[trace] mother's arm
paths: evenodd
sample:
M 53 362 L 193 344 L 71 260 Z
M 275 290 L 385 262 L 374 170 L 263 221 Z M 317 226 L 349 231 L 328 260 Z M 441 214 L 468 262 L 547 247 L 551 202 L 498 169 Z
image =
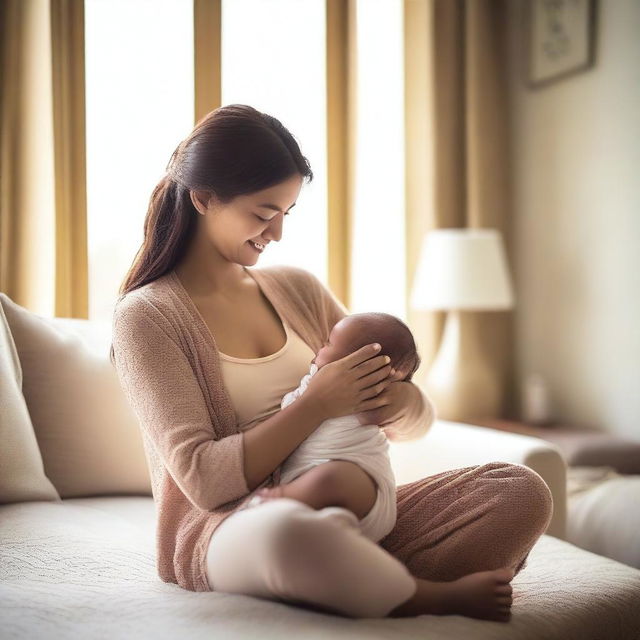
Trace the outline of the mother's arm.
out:
M 178 343 L 179 338 L 171 334 L 172 328 L 154 305 L 132 292 L 118 303 L 114 312 L 112 339 L 115 357 L 115 366 L 121 386 L 138 419 L 142 432 L 153 444 L 155 462 L 163 464 L 179 489 L 195 507 L 208 511 L 249 493 L 243 470 L 243 436 L 241 432 L 220 438 L 214 428 L 209 411 L 208 402 L 186 354 Z M 150 469 L 153 475 L 157 469 Z
M 391 441 L 404 441 L 417 440 L 427 433 L 436 419 L 436 411 L 435 406 L 422 389 L 412 382 L 398 381 L 392 383 L 380 395 L 386 394 L 390 403 L 378 409 L 363 413 L 362 424 L 366 422 L 383 425 L 382 429 Z M 330 327 L 346 316 L 351 314 L 348 310 L 327 287 L 325 287 L 315 275 L 307 272 L 311 276 Z
M 382 429 L 391 441 L 406 441 L 417 440 L 426 434 L 433 424 L 436 418 L 435 406 L 423 390 L 412 382 L 398 381 L 392 383 L 381 395 L 385 395 L 388 391 L 393 396 L 393 392 L 398 385 L 400 397 L 399 404 L 402 408 L 402 413 L 394 420 L 387 423 L 383 420 L 375 422 L 382 425 Z M 382 407 L 383 411 L 394 405 L 389 405 Z

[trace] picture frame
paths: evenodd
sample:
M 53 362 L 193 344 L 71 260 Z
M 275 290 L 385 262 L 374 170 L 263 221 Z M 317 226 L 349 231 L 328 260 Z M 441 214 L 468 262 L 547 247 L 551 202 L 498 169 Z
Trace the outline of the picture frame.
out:
M 595 39 L 597 0 L 528 0 L 525 14 L 526 48 L 526 81 L 529 88 L 538 88 L 591 68 L 595 63 Z

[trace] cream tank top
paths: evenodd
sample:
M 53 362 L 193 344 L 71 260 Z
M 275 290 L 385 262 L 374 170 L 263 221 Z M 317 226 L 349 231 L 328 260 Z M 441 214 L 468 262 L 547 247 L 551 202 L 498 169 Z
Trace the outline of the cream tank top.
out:
M 219 352 L 223 379 L 230 396 L 240 431 L 248 430 L 280 409 L 281 402 L 284 395 L 298 387 L 303 376 L 309 372 L 310 365 L 315 353 L 289 325 L 286 321 L 280 318 L 286 334 L 285 344 L 276 352 L 265 357 L 252 359 L 238 358 Z

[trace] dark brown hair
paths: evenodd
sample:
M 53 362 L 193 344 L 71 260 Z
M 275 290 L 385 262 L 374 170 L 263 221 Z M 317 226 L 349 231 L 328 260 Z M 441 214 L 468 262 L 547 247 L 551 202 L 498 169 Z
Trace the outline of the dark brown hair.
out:
M 349 346 L 352 352 L 368 344 L 378 342 L 382 347 L 378 355 L 388 355 L 391 359 L 389 364 L 399 372 L 403 373 L 403 381 L 411 382 L 414 375 L 422 362 L 411 330 L 401 319 L 394 315 L 382 312 L 364 312 L 347 315 L 349 322 L 357 323 L 356 340 Z
M 200 119 L 188 137 L 179 144 L 172 154 L 164 175 L 152 192 L 144 222 L 143 241 L 120 288 L 118 301 L 129 292 L 157 279 L 172 269 L 183 257 L 195 232 L 197 221 L 197 212 L 190 198 L 190 190 L 204 190 L 215 196 L 220 203 L 227 204 L 238 196 L 248 194 L 268 188 L 299 174 L 309 182 L 314 178 L 309 162 L 302 154 L 294 136 L 274 117 L 243 104 L 230 104 L 215 109 Z M 113 363 L 113 346 L 110 356 Z

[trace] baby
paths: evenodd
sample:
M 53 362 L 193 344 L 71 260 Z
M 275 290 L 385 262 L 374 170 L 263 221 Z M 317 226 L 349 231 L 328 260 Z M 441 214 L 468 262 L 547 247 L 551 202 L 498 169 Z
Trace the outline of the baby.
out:
M 332 506 L 346 507 L 357 516 L 362 533 L 377 543 L 394 528 L 396 520 L 396 483 L 388 455 L 388 442 L 386 436 L 373 421 L 375 410 L 328 419 L 321 423 L 283 462 L 279 485 L 272 488 L 263 488 L 246 504 L 248 508 L 265 500 L 283 497 L 296 499 L 316 509 Z M 421 362 L 412 334 L 407 325 L 396 317 L 385 313 L 361 313 L 346 316 L 333 327 L 328 340 L 311 362 L 309 373 L 303 377 L 298 387 L 283 397 L 280 408 L 284 408 L 304 393 L 313 375 L 327 363 L 340 359 L 368 344 L 376 342 L 382 346 L 380 353 L 390 356 L 390 365 L 396 370 L 392 380 L 410 381 Z

